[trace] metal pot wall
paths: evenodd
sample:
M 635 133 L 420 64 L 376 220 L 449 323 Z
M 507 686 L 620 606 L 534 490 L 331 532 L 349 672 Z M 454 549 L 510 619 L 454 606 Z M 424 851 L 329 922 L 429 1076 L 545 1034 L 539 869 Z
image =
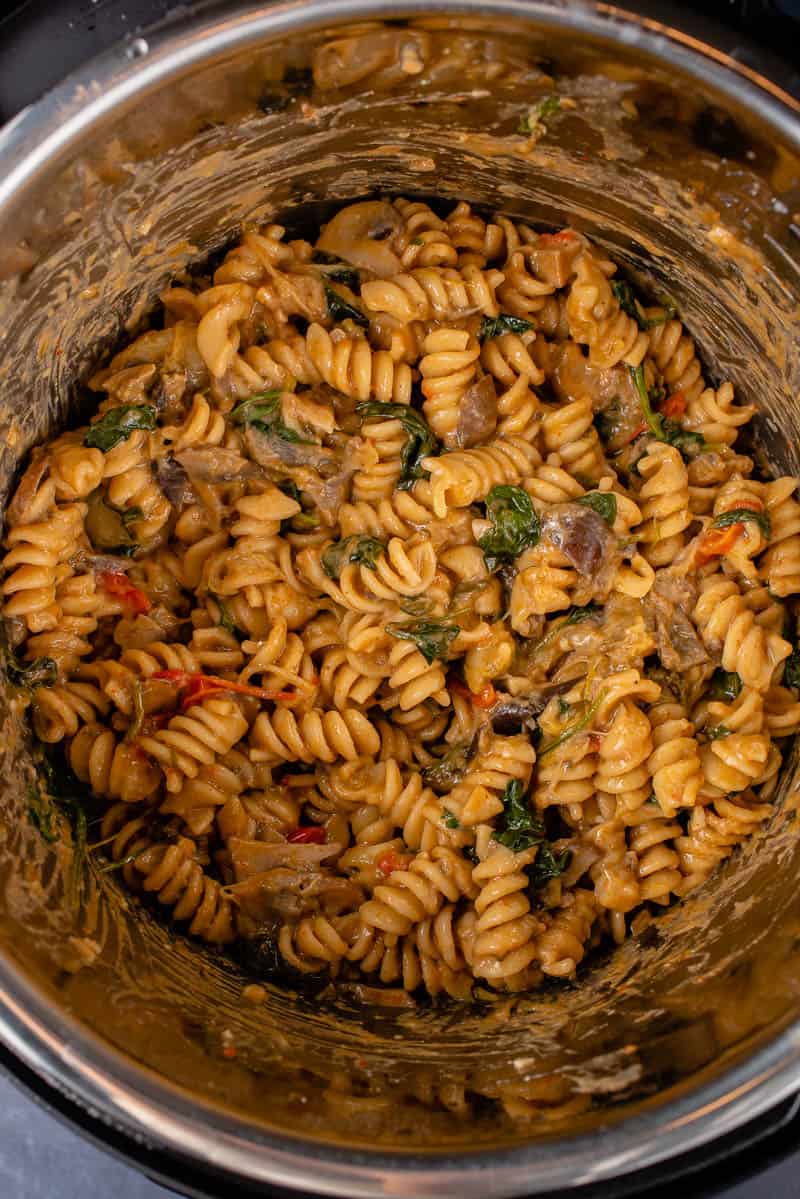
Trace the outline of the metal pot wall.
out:
M 729 378 L 762 405 L 753 448 L 781 470 L 799 473 L 800 106 L 774 84 L 653 15 L 640 18 L 602 5 L 506 0 L 388 6 L 361 0 L 328 0 L 261 7 L 223 5 L 110 53 L 78 72 L 0 133 L 0 484 L 7 491 L 28 448 L 81 409 L 83 380 L 111 345 L 140 326 L 166 279 L 227 243 L 243 222 L 279 218 L 298 231 L 344 200 L 383 193 L 460 198 L 553 227 L 567 221 L 597 239 L 655 295 L 671 294 L 700 344 L 711 379 Z M 577 983 L 492 1006 L 364 1010 L 343 991 L 297 991 L 272 978 L 266 956 L 221 957 L 179 936 L 89 866 L 78 890 L 66 854 L 43 842 L 25 818 L 28 746 L 18 697 L 4 700 L 0 864 L 0 1037 L 27 1067 L 122 1131 L 243 1180 L 352 1196 L 404 1193 L 496 1196 L 564 1189 L 624 1175 L 729 1133 L 800 1086 L 798 843 L 794 801 L 796 754 L 790 756 L 771 823 L 700 891 L 584 970 Z M 532 146 L 516 130 L 544 72 L 568 101 L 545 137 Z M 267 995 L 258 1008 L 243 1002 L 241 989 L 256 976 Z

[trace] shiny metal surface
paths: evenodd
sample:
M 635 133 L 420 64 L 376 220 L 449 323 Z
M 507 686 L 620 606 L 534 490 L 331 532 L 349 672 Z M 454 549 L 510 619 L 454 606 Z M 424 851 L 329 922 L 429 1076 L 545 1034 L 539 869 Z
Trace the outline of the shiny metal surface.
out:
M 324 0 L 262 7 L 228 5 L 102 56 L 26 112 L 0 134 L 0 477 L 5 488 L 27 447 L 64 419 L 101 347 L 136 325 L 168 275 L 226 241 L 239 221 L 380 190 L 457 195 L 556 224 L 567 214 L 630 266 L 670 286 L 715 371 L 723 370 L 765 406 L 757 442 L 780 467 L 797 471 L 800 263 L 792 223 L 799 187 L 800 106 L 769 81 L 655 18 L 637 18 L 605 5 L 493 1 L 412 5 Z M 362 1013 L 341 1003 L 316 1005 L 273 988 L 262 1012 L 242 1011 L 241 970 L 169 934 L 103 883 L 98 897 L 75 914 L 56 880 L 36 899 L 22 877 L 21 860 L 45 871 L 45 858 L 20 819 L 25 746 L 14 711 L 7 711 L 2 775 L 5 841 L 0 849 L 0 1037 L 36 1073 L 133 1135 L 252 1180 L 350 1196 L 459 1194 L 487 1198 L 567 1188 L 628 1173 L 729 1132 L 796 1089 L 800 1082 L 798 849 L 792 803 L 779 810 L 766 836 L 689 903 L 659 918 L 659 945 L 629 944 L 554 1002 L 536 998 L 501 1026 L 476 1013 L 456 1019 L 431 1009 L 415 1025 L 385 1020 L 363 1027 Z M 686 131 L 686 158 L 657 154 L 608 120 L 603 91 L 585 93 L 607 155 L 589 158 L 579 138 L 520 159 L 513 146 L 499 159 L 489 143 L 510 136 L 520 60 L 546 49 L 565 58 L 584 47 L 599 79 L 611 65 L 622 76 L 642 63 L 676 104 L 676 130 L 698 95 L 744 127 L 753 145 L 732 177 L 717 157 L 696 159 L 704 187 L 688 190 L 680 173 L 696 152 Z M 415 107 L 367 86 L 334 96 L 312 120 L 254 117 L 253 62 L 268 79 L 271 60 L 344 35 L 348 22 L 446 14 L 510 70 L 486 95 L 454 111 L 452 80 Z M 429 1090 L 445 1080 L 485 1095 L 554 1070 L 596 1101 L 591 1114 L 565 1126 L 541 1120 L 523 1125 L 418 1102 L 420 1076 Z M 361 1072 L 382 1097 L 381 1125 L 359 1091 L 338 1090 L 342 1077 Z M 66 949 L 75 934 L 97 943 L 97 959 L 77 970 Z M 236 1064 L 222 1060 L 221 1034 L 233 1030 L 243 1050 Z M 781 796 L 792 797 L 793 760 Z

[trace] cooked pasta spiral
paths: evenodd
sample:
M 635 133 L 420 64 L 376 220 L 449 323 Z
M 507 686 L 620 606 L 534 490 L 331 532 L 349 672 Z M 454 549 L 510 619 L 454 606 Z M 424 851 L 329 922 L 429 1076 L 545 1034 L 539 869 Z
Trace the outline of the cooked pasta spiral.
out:
M 495 269 L 484 271 L 473 265 L 467 265 L 461 270 L 449 268 L 422 268 L 384 280 L 376 280 L 363 283 L 361 296 L 366 308 L 372 312 L 385 312 L 406 323 L 416 320 L 438 319 L 447 320 L 476 309 L 487 316 L 496 316 L 499 311 L 495 290 L 503 278 L 503 273 Z
M 217 881 L 207 875 L 194 859 L 195 844 L 187 838 L 181 838 L 173 845 L 153 845 L 141 851 L 135 858 L 134 868 L 142 877 L 141 885 L 144 892 L 154 892 L 160 904 L 171 908 L 173 918 L 178 921 L 190 921 L 188 932 L 211 943 L 224 944 L 235 939 L 234 911 L 230 900 L 226 897 Z
M 635 320 L 623 312 L 614 296 L 608 280 L 591 254 L 583 252 L 576 261 L 576 277 L 570 288 L 566 304 L 566 311 L 571 335 L 576 341 L 589 347 L 589 362 L 598 367 L 611 367 L 621 361 L 635 367 L 641 363 L 648 349 L 648 336 L 640 331 Z
M 160 314 L 88 381 L 99 402 L 89 420 L 34 449 L 8 507 L 0 588 L 7 639 L 6 681 L 54 764 L 62 755 L 100 815 L 100 844 L 126 887 L 213 945 L 257 938 L 276 969 L 371 1000 L 412 1005 L 400 988 L 458 1002 L 537 987 L 544 978 L 571 980 L 591 946 L 638 934 L 658 909 L 694 889 L 772 814 L 783 759 L 800 727 L 795 647 L 800 573 L 800 506 L 793 477 L 767 478 L 736 439 L 756 411 L 723 378 L 707 384 L 693 338 L 667 306 L 649 306 L 600 249 L 572 228 L 544 234 L 525 221 L 415 200 L 379 198 L 344 206 L 309 240 L 286 233 L 294 221 L 247 227 L 216 267 L 183 273 L 162 291 Z M 354 40 L 338 37 L 314 49 L 314 90 L 368 74 L 380 94 L 393 97 L 409 75 L 474 79 L 499 69 L 494 53 L 477 61 L 471 36 L 439 62 L 431 23 L 374 32 L 374 63 L 360 62 Z M 476 1075 L 419 1081 L 421 1097 L 464 1112 L 473 1092 L 490 1095 L 517 1119 L 560 1120 L 585 1110 L 592 1098 L 555 1073 L 489 1085 Z M 332 1085 L 356 1111 L 385 1101 Z M 294 96 L 292 75 L 277 75 L 279 96 Z M 31 800 L 31 835 L 49 837 Z
M 736 672 L 747 686 L 763 691 L 768 688 L 776 667 L 791 653 L 791 646 L 778 634 L 762 627 L 754 613 L 748 609 L 736 583 L 719 575 L 712 575 L 701 582 L 700 593 L 693 615 L 703 641 L 710 650 L 720 654 L 722 669 Z
M 427 421 L 434 433 L 450 449 L 458 445 L 459 407 L 465 393 L 475 377 L 476 363 L 480 352 L 477 342 L 465 331 L 441 327 L 428 334 L 424 343 L 424 355 L 418 364 L 422 380 L 421 390 L 425 398 L 423 409 Z
M 319 324 L 313 324 L 309 327 L 306 337 L 309 356 L 321 378 L 342 393 L 364 401 L 372 397 L 382 402 L 409 403 L 411 394 L 411 369 L 407 364 L 394 361 L 387 351 L 373 351 L 365 338 L 348 336 L 334 337 Z

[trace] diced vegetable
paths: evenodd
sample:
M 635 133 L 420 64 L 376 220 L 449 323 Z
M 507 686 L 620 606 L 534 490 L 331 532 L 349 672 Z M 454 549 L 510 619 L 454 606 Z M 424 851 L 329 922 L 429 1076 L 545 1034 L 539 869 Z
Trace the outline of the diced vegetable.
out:
M 147 613 L 152 605 L 146 594 L 132 583 L 124 573 L 119 572 L 101 571 L 98 575 L 98 581 L 107 594 L 116 598 L 133 613 L 137 615 Z
M 472 692 L 466 686 L 458 680 L 452 680 L 449 684 L 450 690 L 470 700 L 474 707 L 484 710 L 492 708 L 497 701 L 497 694 L 493 685 L 490 681 L 478 692 Z
M 700 567 L 713 559 L 713 558 L 723 556 L 731 550 L 738 538 L 744 530 L 744 525 L 740 522 L 736 522 L 723 529 L 709 528 L 703 535 L 695 551 L 695 564 Z
M 160 679 L 174 683 L 184 693 L 180 704 L 184 710 L 196 703 L 226 691 L 270 701 L 296 699 L 295 693 L 290 691 L 276 691 L 224 679 L 218 676 L 187 672 L 175 669 L 155 672 L 151 678 L 156 680 Z
M 325 828 L 321 826 L 311 825 L 313 826 L 299 826 L 291 830 L 287 835 L 286 840 L 291 843 L 298 844 L 327 844 L 327 834 Z
M 683 391 L 677 391 L 668 397 L 660 406 L 660 411 L 663 416 L 669 418 L 675 418 L 685 414 L 687 407 L 687 401 Z

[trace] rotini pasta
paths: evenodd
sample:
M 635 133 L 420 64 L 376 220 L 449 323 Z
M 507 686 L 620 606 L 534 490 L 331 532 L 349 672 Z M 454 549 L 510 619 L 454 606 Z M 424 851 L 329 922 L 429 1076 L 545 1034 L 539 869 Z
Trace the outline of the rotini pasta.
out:
M 796 634 L 800 588 L 800 508 L 790 476 L 765 481 L 735 443 L 756 405 L 736 401 L 731 382 L 707 382 L 693 338 L 672 311 L 641 303 L 610 261 L 575 229 L 543 234 L 524 221 L 409 199 L 356 202 L 333 215 L 313 245 L 277 224 L 248 229 L 210 275 L 186 274 L 161 294 L 165 323 L 140 334 L 89 381 L 100 402 L 89 422 L 35 449 L 8 508 L 0 582 L 9 647 L 8 673 L 48 758 L 63 758 L 100 813 L 100 848 L 118 868 L 111 876 L 209 944 L 257 937 L 293 980 L 422 991 L 458 1002 L 575 978 L 592 946 L 627 933 L 697 887 L 771 816 L 783 752 L 800 728 Z M 584 1110 L 588 1100 L 554 1075 L 501 1086 L 496 1098 L 518 1118 L 552 1120 Z M 463 1110 L 466 1085 L 429 1083 L 443 1105 Z M 424 65 L 427 33 L 407 45 Z

